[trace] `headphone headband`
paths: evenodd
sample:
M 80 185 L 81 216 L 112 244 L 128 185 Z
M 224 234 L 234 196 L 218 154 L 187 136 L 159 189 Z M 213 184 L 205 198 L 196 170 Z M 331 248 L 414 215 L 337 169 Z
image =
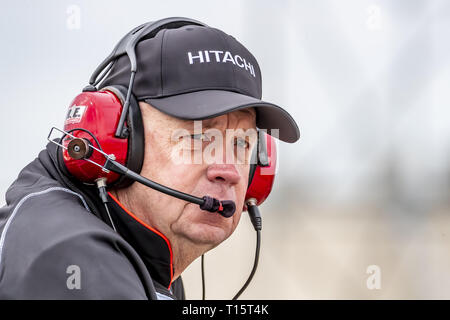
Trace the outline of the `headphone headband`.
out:
M 193 19 L 177 17 L 176 17 L 162 19 L 154 22 L 149 22 L 141 25 L 135 28 L 128 33 L 120 40 L 111 53 L 96 69 L 91 76 L 89 82 L 92 86 L 94 84 L 99 74 L 113 61 L 120 56 L 126 53 L 130 60 L 131 68 L 131 72 L 136 72 L 137 68 L 135 48 L 138 42 L 142 40 L 154 37 L 160 30 L 165 29 L 179 28 L 185 25 L 192 25 L 207 26 L 207 25 L 199 21 Z

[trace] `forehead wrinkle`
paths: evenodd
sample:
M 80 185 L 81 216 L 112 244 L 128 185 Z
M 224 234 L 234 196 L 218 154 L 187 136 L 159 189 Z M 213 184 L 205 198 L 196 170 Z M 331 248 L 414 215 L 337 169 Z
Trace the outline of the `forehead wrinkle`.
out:
M 226 120 L 227 118 L 225 129 L 230 129 L 230 119 L 234 117 L 229 116 L 234 114 L 236 121 L 236 125 L 233 126 L 233 128 L 245 128 L 243 127 L 239 127 L 239 125 L 242 121 L 246 121 L 248 117 L 243 117 L 238 113 L 241 113 L 252 116 L 250 122 L 253 124 L 249 127 L 253 127 L 256 128 L 256 111 L 252 108 L 247 108 L 245 109 L 237 110 L 232 112 L 221 115 L 217 117 L 203 120 L 202 123 L 203 128 L 209 129 L 210 128 L 215 128 L 215 123 L 219 122 L 219 118 L 226 116 Z

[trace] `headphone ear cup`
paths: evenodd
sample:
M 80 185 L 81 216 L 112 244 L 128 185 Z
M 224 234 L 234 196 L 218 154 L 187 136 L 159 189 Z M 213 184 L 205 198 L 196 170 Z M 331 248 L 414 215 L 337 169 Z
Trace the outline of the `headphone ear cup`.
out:
M 128 139 L 128 148 L 125 166 L 132 171 L 139 173 L 141 172 L 144 158 L 145 145 L 144 136 L 144 129 L 141 111 L 137 100 L 133 94 L 131 94 L 127 120 Z M 120 100 L 123 106 L 126 99 L 127 91 L 128 91 L 126 87 L 119 85 L 111 85 L 101 89 L 101 91 L 109 91 L 115 94 L 118 99 Z M 123 176 L 113 184 L 120 188 L 124 188 L 132 184 L 134 181 Z
M 71 177 L 85 184 L 94 184 L 98 178 L 107 178 L 107 185 L 112 185 L 120 179 L 120 175 L 113 172 L 107 172 L 93 163 L 102 163 L 106 160 L 100 152 L 93 152 L 89 158 L 90 161 L 79 159 L 70 154 L 68 149 L 73 137 L 82 139 L 89 144 L 96 148 L 101 149 L 108 154 L 114 154 L 116 161 L 123 165 L 126 165 L 128 150 L 128 140 L 115 137 L 115 128 L 122 109 L 122 105 L 120 100 L 113 92 L 107 91 L 84 91 L 76 96 L 72 101 L 67 112 L 63 131 L 66 132 L 61 140 L 61 144 L 65 147 L 61 149 L 63 163 Z
M 272 189 L 275 175 L 277 159 L 276 144 L 274 138 L 262 131 L 258 135 L 258 147 L 253 150 L 249 176 L 249 185 L 245 197 L 245 203 L 248 199 L 253 198 L 256 200 L 257 205 L 262 204 L 269 195 Z M 254 154 L 257 160 L 254 159 Z M 246 208 L 244 205 L 244 211 Z

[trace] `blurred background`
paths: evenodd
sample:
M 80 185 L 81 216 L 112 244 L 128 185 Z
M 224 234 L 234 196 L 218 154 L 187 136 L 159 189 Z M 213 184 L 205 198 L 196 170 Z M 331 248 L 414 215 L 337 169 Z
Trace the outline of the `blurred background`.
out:
M 251 51 L 259 62 L 263 76 L 263 99 L 280 104 L 298 121 L 302 137 L 295 145 L 280 143 L 278 175 L 270 198 L 261 207 L 264 220 L 260 264 L 254 279 L 241 298 L 253 299 L 450 299 L 450 2 L 443 0 L 293 0 L 161 1 L 51 0 L 31 1 L 2 1 L 0 13 L 0 83 L 2 99 L 0 107 L 0 143 L 2 172 L 0 176 L 0 206 L 5 203 L 4 194 L 21 169 L 45 147 L 50 126 L 62 127 L 67 107 L 86 84 L 91 73 L 126 32 L 142 23 L 170 16 L 184 16 L 200 20 L 233 35 Z M 253 264 L 255 236 L 248 218 L 245 214 L 235 233 L 219 247 L 205 255 L 207 299 L 230 299 L 246 280 Z M 201 299 L 200 263 L 198 258 L 183 275 L 188 299 Z

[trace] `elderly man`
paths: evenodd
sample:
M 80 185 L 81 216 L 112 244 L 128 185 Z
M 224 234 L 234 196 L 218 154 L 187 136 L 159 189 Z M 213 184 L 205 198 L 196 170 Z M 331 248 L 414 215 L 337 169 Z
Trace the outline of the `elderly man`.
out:
M 137 152 L 143 158 L 137 169 L 141 176 L 173 189 L 199 197 L 207 195 L 221 201 L 226 200 L 235 204 L 235 211 L 230 218 L 204 210 L 196 204 L 164 194 L 141 183 L 115 184 L 104 178 L 108 193 L 98 194 L 95 184 L 82 181 L 71 170 L 65 150 L 52 143 L 32 162 L 23 169 L 6 194 L 6 206 L 0 209 L 0 299 L 184 299 L 184 291 L 180 275 L 191 262 L 229 237 L 239 223 L 249 180 L 250 155 L 257 143 L 257 135 L 241 134 L 258 128 L 279 129 L 281 141 L 294 142 L 299 138 L 298 128 L 288 113 L 279 107 L 261 100 L 261 73 L 255 58 L 235 38 L 194 20 L 165 19 L 158 25 L 150 23 L 134 29 L 118 44 L 111 59 L 113 63 L 99 86 L 103 91 L 91 85 L 70 107 L 65 124 L 73 127 L 93 121 L 91 117 L 107 118 L 109 104 L 99 108 L 89 97 L 109 94 L 111 104 L 121 101 L 124 110 L 140 114 L 141 123 L 126 122 L 113 139 L 134 139 L 144 142 Z M 77 128 L 66 133 L 66 137 L 80 130 L 93 136 L 88 144 L 101 148 L 102 142 L 94 139 L 101 126 L 95 122 L 92 131 Z M 195 156 L 199 153 L 201 161 L 175 159 L 182 153 Z M 134 53 L 119 50 L 136 39 Z M 205 150 L 213 144 L 216 148 L 209 150 L 210 160 L 205 162 Z M 118 87 L 125 88 L 121 100 L 116 97 Z M 114 118 L 114 128 L 109 128 L 112 133 L 121 122 Z M 125 166 L 137 156 L 128 154 Z M 134 127 L 141 125 L 143 131 L 133 133 Z M 87 156 L 76 160 L 87 164 Z M 149 28 L 149 33 L 136 36 Z M 137 65 L 133 72 L 133 60 Z

